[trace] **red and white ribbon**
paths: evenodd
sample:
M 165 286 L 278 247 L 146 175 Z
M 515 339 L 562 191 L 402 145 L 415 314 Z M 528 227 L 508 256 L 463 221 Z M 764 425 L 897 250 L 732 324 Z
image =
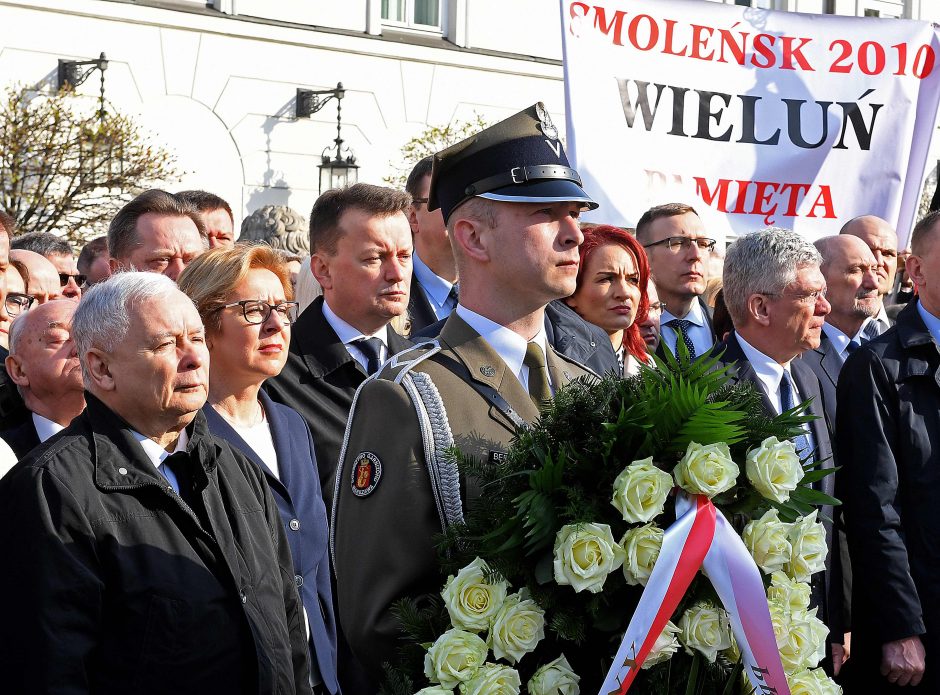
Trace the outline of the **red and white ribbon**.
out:
M 761 574 L 742 540 L 708 498 L 702 495 L 692 497 L 680 492 L 676 502 L 677 521 L 665 531 L 661 550 L 599 695 L 624 695 L 630 688 L 639 670 L 686 592 L 697 571 L 701 568 L 711 581 L 730 618 L 732 630 L 742 655 L 745 673 L 757 694 L 789 695 L 789 689 L 777 646 Z

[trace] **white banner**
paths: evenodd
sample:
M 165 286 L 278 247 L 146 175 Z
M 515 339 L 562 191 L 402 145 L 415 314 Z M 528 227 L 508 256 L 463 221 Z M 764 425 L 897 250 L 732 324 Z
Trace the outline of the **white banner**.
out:
M 860 214 L 875 214 L 896 225 L 903 245 L 914 223 L 940 96 L 940 35 L 933 25 L 917 21 L 777 12 L 695 0 L 561 0 L 567 115 L 567 150 L 588 191 L 602 207 L 585 218 L 632 227 L 648 207 L 667 202 L 685 202 L 696 208 L 712 236 L 736 236 L 770 225 L 794 229 L 813 239 L 838 232 L 843 223 Z

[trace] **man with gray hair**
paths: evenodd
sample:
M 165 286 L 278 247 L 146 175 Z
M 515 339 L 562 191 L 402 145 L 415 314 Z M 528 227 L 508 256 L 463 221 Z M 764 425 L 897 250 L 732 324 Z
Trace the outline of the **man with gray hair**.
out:
M 124 206 L 113 219 L 108 229 L 108 246 L 112 271 L 125 270 L 136 270 L 163 274 L 174 281 L 189 263 L 209 248 L 206 226 L 195 206 L 173 194 L 157 189 L 151 189 L 141 194 Z
M 10 326 L 9 354 L 5 361 L 6 370 L 22 396 L 31 417 L 17 427 L 0 432 L 0 437 L 11 446 L 18 458 L 24 458 L 31 450 L 63 429 L 82 412 L 85 406 L 83 381 L 74 342 L 71 336 L 72 318 L 78 305 L 73 300 L 61 299 L 48 302 L 18 316 Z
M 0 552 L 5 562 L 0 578 L 0 669 L 8 692 L 142 693 L 310 694 L 305 628 L 288 545 L 274 501 L 259 469 L 247 458 L 210 434 L 201 409 L 207 398 L 208 356 L 203 326 L 194 304 L 168 279 L 152 273 L 125 272 L 90 289 L 74 313 L 72 329 L 87 394 L 87 409 L 56 437 L 37 448 L 0 481 Z
M 768 416 L 776 416 L 809 400 L 807 414 L 815 417 L 794 440 L 799 456 L 822 462 L 822 468 L 832 468 L 832 448 L 819 381 L 811 369 L 798 356 L 819 346 L 823 323 L 831 308 L 826 298 L 826 282 L 820 270 L 821 256 L 811 242 L 795 232 L 774 228 L 769 228 L 740 237 L 727 250 L 724 267 L 724 299 L 735 328 L 725 341 L 714 348 L 732 381 L 748 381 L 756 387 Z M 811 583 L 813 604 L 819 608 L 819 616 L 830 628 L 833 638 L 841 643 L 841 570 L 837 552 L 833 551 L 827 559 L 827 572 L 814 575 Z M 823 506 L 821 513 L 830 546 L 832 542 L 832 506 Z M 833 475 L 828 475 L 816 484 L 823 493 L 832 496 L 834 488 Z M 836 667 L 841 666 L 841 650 L 837 649 L 839 662 Z

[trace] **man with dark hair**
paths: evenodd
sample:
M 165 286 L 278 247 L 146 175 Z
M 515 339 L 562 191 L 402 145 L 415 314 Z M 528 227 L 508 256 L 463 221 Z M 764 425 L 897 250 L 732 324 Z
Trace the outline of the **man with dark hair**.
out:
M 157 189 L 152 189 L 142 193 L 128 203 L 119 211 L 110 224 L 108 232 L 108 245 L 112 273 L 121 270 L 137 270 L 164 274 L 174 280 L 188 263 L 206 250 L 209 245 L 205 223 L 193 205 L 170 193 Z
M 940 634 L 940 566 L 936 561 L 940 547 L 940 520 L 936 508 L 940 490 L 937 443 L 940 431 L 940 212 L 931 212 L 914 227 L 906 269 L 918 287 L 918 294 L 899 314 L 895 326 L 853 352 L 844 363 L 838 383 L 837 442 L 841 469 L 838 474 L 837 495 L 842 501 L 850 557 L 855 578 L 852 590 L 852 683 L 860 692 L 897 693 L 910 692 L 937 693 L 940 685 L 940 650 L 935 642 Z
M 176 193 L 177 197 L 195 207 L 205 223 L 210 248 L 220 247 L 231 248 L 235 245 L 234 226 L 234 218 L 231 206 L 222 198 L 212 193 L 199 190 L 189 190 Z
M 427 207 L 433 158 L 429 156 L 419 161 L 408 177 L 405 188 L 412 200 L 408 210 L 408 217 L 412 232 L 415 251 L 413 258 L 413 274 L 408 312 L 413 334 L 447 317 L 456 306 L 458 298 L 457 271 L 453 252 L 440 210 L 429 211 Z
M 864 215 L 849 220 L 840 231 L 840 235 L 850 235 L 858 237 L 868 245 L 876 259 L 879 284 L 879 297 L 877 310 L 872 322 L 881 334 L 895 323 L 888 317 L 884 304 L 885 299 L 892 290 L 897 269 L 898 251 L 898 239 L 896 231 L 885 219 L 872 215 Z
M 708 278 L 708 261 L 717 241 L 705 236 L 705 229 L 696 211 L 686 204 L 672 203 L 652 207 L 642 215 L 636 226 L 637 238 L 647 251 L 652 277 L 655 282 L 659 297 L 667 307 L 661 318 L 661 340 L 658 351 L 661 356 L 667 348 L 675 354 L 678 341 L 683 341 L 693 358 L 711 350 L 716 338 L 712 327 L 709 309 L 701 297 L 705 291 Z
M 322 486 L 328 506 L 332 495 L 332 476 L 338 462 L 341 443 L 353 397 L 359 385 L 389 357 L 411 345 L 391 328 L 389 322 L 406 311 L 411 274 L 412 242 L 406 213 L 410 200 L 406 193 L 360 182 L 348 188 L 328 190 L 315 201 L 310 218 L 311 269 L 324 291 L 301 315 L 293 327 L 288 361 L 280 375 L 267 381 L 265 386 L 273 399 L 295 408 L 306 420 L 313 434 Z
M 27 250 L 44 256 L 55 268 L 58 275 L 61 288 L 61 296 L 72 299 L 80 299 L 85 278 L 81 275 L 77 269 L 72 249 L 68 242 L 55 234 L 44 232 L 31 232 L 14 238 L 11 243 L 11 250 Z
M 86 243 L 82 249 L 77 260 L 77 269 L 85 278 L 85 286 L 89 287 L 110 277 L 111 272 L 107 242 L 107 236 L 100 236 Z
M 399 354 L 361 388 L 352 411 L 336 480 L 332 533 L 340 619 L 352 648 L 371 678 L 380 679 L 382 662 L 394 661 L 402 633 L 390 607 L 404 595 L 440 592 L 434 537 L 463 519 L 463 504 L 473 505 L 481 493 L 473 479 L 462 480 L 450 448 L 482 462 L 496 462 L 505 457 L 515 431 L 538 418 L 540 406 L 569 381 L 590 374 L 581 365 L 558 354 L 548 344 L 544 319 L 545 306 L 552 300 L 570 295 L 575 290 L 582 234 L 577 224 L 581 210 L 597 207 L 581 187 L 579 174 L 569 167 L 558 132 L 541 103 L 435 155 L 428 205 L 432 210 L 440 207 L 451 238 L 461 283 L 460 299 L 435 342 Z M 529 174 L 526 183 L 517 183 L 520 170 Z

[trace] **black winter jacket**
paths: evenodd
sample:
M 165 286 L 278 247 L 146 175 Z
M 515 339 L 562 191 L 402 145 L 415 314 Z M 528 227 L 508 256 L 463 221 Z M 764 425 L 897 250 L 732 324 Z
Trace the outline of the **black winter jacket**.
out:
M 87 408 L 68 428 L 36 449 L 0 481 L 0 674 L 5 692 L 27 695 L 37 693 L 115 695 L 173 694 L 281 695 L 310 692 L 305 631 L 289 550 L 275 504 L 258 468 L 224 441 L 210 435 L 201 412 L 188 427 L 189 446 L 167 459 L 179 474 L 182 496 L 193 500 L 192 508 L 172 489 L 134 437 L 129 425 L 88 393 Z M 192 494 L 184 487 L 187 476 L 192 480 Z

